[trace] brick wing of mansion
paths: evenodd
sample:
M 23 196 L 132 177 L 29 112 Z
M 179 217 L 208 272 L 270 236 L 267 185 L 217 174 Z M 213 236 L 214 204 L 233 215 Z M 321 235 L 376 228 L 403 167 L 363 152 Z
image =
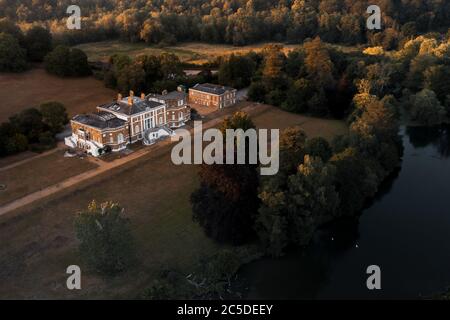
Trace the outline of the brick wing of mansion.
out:
M 146 144 L 151 144 L 161 138 L 173 134 L 172 129 L 184 126 L 191 117 L 191 109 L 188 105 L 188 97 L 189 104 L 219 109 L 233 105 L 236 101 L 236 89 L 207 83 L 205 84 L 198 84 L 189 90 L 189 98 L 181 85 L 177 91 L 169 92 L 165 91 L 161 94 L 142 94 L 138 98 L 131 90 L 128 97 L 123 98 L 119 93 L 117 100 L 110 103 L 98 106 L 96 113 L 78 115 L 71 119 L 72 136 L 65 138 L 66 145 L 72 148 L 79 148 L 94 156 L 98 156 L 109 150 L 118 151 L 125 149 L 128 145 L 141 140 Z

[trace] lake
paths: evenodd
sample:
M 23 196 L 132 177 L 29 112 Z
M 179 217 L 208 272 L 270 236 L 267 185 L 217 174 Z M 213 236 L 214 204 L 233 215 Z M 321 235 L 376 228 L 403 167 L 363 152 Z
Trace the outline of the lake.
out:
M 404 153 L 401 169 L 382 185 L 376 197 L 359 218 L 338 221 L 327 226 L 317 232 L 310 246 L 301 251 L 290 253 L 279 259 L 262 259 L 244 266 L 239 274 L 248 284 L 247 299 L 398 299 L 419 298 L 443 291 L 450 283 L 450 125 L 432 128 L 416 127 L 401 127 L 401 133 L 403 137 Z M 366 270 L 369 265 L 378 265 L 381 269 L 381 290 L 369 291 L 366 285 L 367 275 Z

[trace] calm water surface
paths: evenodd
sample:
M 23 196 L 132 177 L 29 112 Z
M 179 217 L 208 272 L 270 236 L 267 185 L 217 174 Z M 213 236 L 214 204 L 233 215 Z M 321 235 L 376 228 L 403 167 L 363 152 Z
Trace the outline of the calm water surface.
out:
M 311 245 L 302 252 L 293 252 L 280 259 L 263 259 L 245 266 L 239 275 L 249 282 L 248 299 L 292 299 L 403 298 L 417 298 L 444 290 L 450 283 L 450 126 L 436 128 L 426 128 L 410 127 L 401 129 L 404 146 L 404 155 L 401 170 L 383 186 L 373 203 L 364 211 L 359 219 L 335 223 L 319 231 Z M 366 286 L 366 268 L 373 264 L 380 266 L 382 290 L 369 291 Z

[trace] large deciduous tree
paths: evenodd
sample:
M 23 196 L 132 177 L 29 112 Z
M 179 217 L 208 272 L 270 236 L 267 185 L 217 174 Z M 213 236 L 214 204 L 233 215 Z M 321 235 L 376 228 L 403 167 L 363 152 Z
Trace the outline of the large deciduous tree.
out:
M 96 271 L 108 275 L 114 275 L 127 269 L 134 258 L 134 243 L 129 224 L 129 220 L 124 217 L 122 208 L 117 204 L 110 202 L 98 204 L 94 200 L 86 210 L 80 212 L 75 219 L 75 227 L 77 236 L 80 242 L 79 249 L 82 256 L 90 267 Z
M 254 218 L 258 208 L 259 203 L 257 193 L 259 180 L 256 165 L 248 164 L 222 164 L 205 165 L 201 166 L 199 174 L 200 176 L 200 188 L 195 191 L 191 196 L 191 200 L 193 211 L 193 219 L 201 225 L 208 236 L 221 243 L 230 243 L 236 245 L 244 243 L 252 237 L 253 233 L 253 226 Z M 224 133 L 224 138 L 226 138 L 226 129 L 241 129 L 246 130 L 254 127 L 253 123 L 245 113 L 240 112 L 233 115 L 232 117 L 225 119 L 220 128 Z M 229 150 L 226 152 L 234 152 Z
M 29 60 L 33 62 L 43 62 L 44 58 L 52 49 L 52 36 L 48 30 L 39 26 L 35 26 L 28 30 L 25 36 L 25 43 Z
M 24 49 L 20 47 L 19 42 L 12 35 L 4 33 L 0 33 L 0 72 L 18 72 L 23 71 L 27 68 L 26 53 Z

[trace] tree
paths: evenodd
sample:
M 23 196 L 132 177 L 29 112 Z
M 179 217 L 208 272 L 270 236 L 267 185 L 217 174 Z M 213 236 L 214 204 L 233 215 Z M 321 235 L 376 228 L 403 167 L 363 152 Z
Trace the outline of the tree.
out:
M 195 191 L 191 196 L 191 201 L 193 212 L 193 220 L 199 223 L 203 228 L 206 235 L 221 243 L 230 243 L 234 245 L 242 244 L 252 237 L 252 228 L 255 214 L 257 210 L 259 203 L 257 195 L 258 181 L 257 169 L 256 165 L 246 164 L 224 165 L 215 164 L 211 165 L 202 165 L 199 173 L 200 179 L 200 188 Z M 239 112 L 224 120 L 220 127 L 226 138 L 226 129 L 239 129 L 245 130 L 255 127 L 246 113 Z
M 279 87 L 282 80 L 283 70 L 286 58 L 283 52 L 283 47 L 280 45 L 269 45 L 264 48 L 263 53 L 264 58 L 263 71 L 263 78 L 265 82 L 267 87 L 271 90 Z
M 314 84 L 318 88 L 324 88 L 324 89 L 333 87 L 334 83 L 333 72 L 333 65 L 328 51 L 324 45 L 319 37 L 317 37 L 312 41 L 304 43 L 304 48 L 306 56 L 305 59 L 305 65 L 309 78 Z
M 164 38 L 165 34 L 163 30 L 163 28 L 159 20 L 160 19 L 146 19 L 141 29 L 140 34 L 140 38 L 146 42 L 147 43 L 159 43 Z
M 324 162 L 326 162 L 331 158 L 332 154 L 332 150 L 327 140 L 321 137 L 316 137 L 307 141 L 305 148 L 305 153 L 313 157 L 319 157 Z
M 178 56 L 174 54 L 168 53 L 164 53 L 159 56 L 159 58 L 161 66 L 161 70 L 163 77 L 163 79 L 168 80 L 172 80 L 176 79 L 176 78 L 184 75 L 184 72 L 182 67 L 181 62 Z
M 70 52 L 69 57 L 70 75 L 73 76 L 80 76 L 78 77 L 91 75 L 91 70 L 88 62 L 88 58 L 86 54 L 81 50 L 76 48 L 72 48 Z
M 327 99 L 324 90 L 320 87 L 312 96 L 308 101 L 307 103 L 308 107 L 308 110 L 312 115 L 320 117 L 326 116 L 328 114 Z
M 294 127 L 283 130 L 280 136 L 280 168 L 278 173 L 274 176 L 267 177 L 262 180 L 259 196 L 261 203 L 255 223 L 255 229 L 262 244 L 268 254 L 274 256 L 278 256 L 282 254 L 284 248 L 289 244 L 288 225 L 289 222 L 286 211 L 288 199 L 287 188 L 288 177 L 297 172 L 297 168 L 303 161 L 305 153 L 304 150 L 306 139 L 306 134 L 298 127 Z
M 286 94 L 286 101 L 282 104 L 282 108 L 288 111 L 293 112 L 300 113 L 304 113 L 308 111 L 308 101 L 311 97 L 312 86 L 309 80 L 303 78 L 300 79 L 295 81 L 292 85 L 288 90 Z
M 160 59 L 156 56 L 152 55 L 143 55 L 138 57 L 137 58 L 137 63 L 141 64 L 143 69 L 145 73 L 145 80 L 147 87 L 152 86 L 155 81 L 162 80 L 163 76 L 161 68 L 161 63 Z
M 0 19 L 0 33 L 3 33 L 8 34 L 14 37 L 18 42 L 21 47 L 24 48 L 25 41 L 25 37 L 23 33 L 19 27 L 11 20 L 10 20 L 6 18 L 4 19 Z
M 98 272 L 108 275 L 114 275 L 125 270 L 134 259 L 134 243 L 129 224 L 129 220 L 123 216 L 123 209 L 117 204 L 109 202 L 97 204 L 94 200 L 86 210 L 80 212 L 75 219 L 75 227 L 77 236 L 80 242 L 79 249 L 81 254 L 86 261 L 88 265 Z
M 52 49 L 52 36 L 48 30 L 39 26 L 32 27 L 26 34 L 25 39 L 26 48 L 29 60 L 33 62 L 43 62 L 44 58 Z
M 335 214 L 339 203 L 339 198 L 334 186 L 335 172 L 335 167 L 329 164 L 324 164 L 320 158 L 316 158 L 306 155 L 302 164 L 299 166 L 298 171 L 295 175 L 289 177 L 288 184 L 289 201 L 287 203 L 288 217 L 291 241 L 295 244 L 300 245 L 305 245 L 310 241 L 313 232 L 319 223 L 323 221 L 331 220 Z
M 419 92 L 411 97 L 411 117 L 414 121 L 418 121 L 422 124 L 430 126 L 440 124 L 444 121 L 446 113 L 445 109 L 437 98 L 435 93 L 428 89 L 424 89 Z
M 18 114 L 11 117 L 10 122 L 13 126 L 17 128 L 18 132 L 19 132 L 25 135 L 30 143 L 37 143 L 39 140 L 39 136 L 44 130 L 44 124 L 42 120 L 42 115 L 38 109 L 34 108 L 29 108 L 24 110 Z
M 305 146 L 307 141 L 305 132 L 300 129 L 300 127 L 290 127 L 284 130 L 283 130 L 280 136 L 280 169 L 279 171 L 283 177 L 283 184 L 288 175 L 295 173 L 298 167 L 302 162 L 304 158 L 305 154 Z
M 252 78 L 255 71 L 256 66 L 255 62 L 251 59 L 245 56 L 240 56 L 232 54 L 230 57 L 221 63 L 219 68 L 218 79 L 220 84 L 227 85 L 232 87 L 239 88 L 247 87 L 250 83 Z
M 28 139 L 24 134 L 20 133 L 17 127 L 8 122 L 0 124 L 0 156 L 5 156 L 14 154 L 20 152 L 28 150 Z
M 64 105 L 58 102 L 48 102 L 40 105 L 40 111 L 42 115 L 43 121 L 50 129 L 53 134 L 59 133 L 68 122 L 68 115 L 66 109 Z
M 252 82 L 252 83 L 249 88 L 248 95 L 249 99 L 253 101 L 260 102 L 264 102 L 266 93 L 266 89 L 263 83 L 261 82 Z
M 91 72 L 86 54 L 82 51 L 78 49 L 74 48 L 70 48 L 65 46 L 57 46 L 53 51 L 46 55 L 44 60 L 46 69 L 48 73 L 54 74 L 61 77 L 72 76 L 86 76 L 91 74 Z
M 348 148 L 332 156 L 330 162 L 336 167 L 336 189 L 339 195 L 340 202 L 339 209 L 339 215 L 348 216 L 352 216 L 358 213 L 363 207 L 365 200 L 369 197 L 374 195 L 377 189 L 378 182 L 377 177 L 371 168 L 370 163 L 359 155 L 356 149 L 352 148 Z
M 70 50 L 67 46 L 57 46 L 54 50 L 45 56 L 45 67 L 47 72 L 54 74 L 61 77 L 68 76 L 70 72 L 69 60 Z
M 26 51 L 20 47 L 18 41 L 12 35 L 4 33 L 0 33 L 0 72 L 18 72 L 23 71 L 27 68 L 26 55 Z
M 121 92 L 127 92 L 131 90 L 138 92 L 143 92 L 145 89 L 145 73 L 141 65 L 135 62 L 125 66 L 117 71 L 116 75 L 117 79 L 117 89 Z
M 450 91 L 450 66 L 440 65 L 434 65 L 425 70 L 424 77 L 424 88 L 432 90 L 443 105 L 445 103 L 446 95 L 448 95 Z
M 291 174 L 283 184 L 281 179 L 270 178 L 263 184 L 259 195 L 262 203 L 255 225 L 259 239 L 268 254 L 275 256 L 281 255 L 287 245 L 292 244 L 302 246 L 308 243 L 318 225 L 333 218 L 337 212 L 339 200 L 334 184 L 335 169 L 333 165 L 325 164 L 318 158 L 314 158 L 307 155 L 301 160 L 296 173 Z

